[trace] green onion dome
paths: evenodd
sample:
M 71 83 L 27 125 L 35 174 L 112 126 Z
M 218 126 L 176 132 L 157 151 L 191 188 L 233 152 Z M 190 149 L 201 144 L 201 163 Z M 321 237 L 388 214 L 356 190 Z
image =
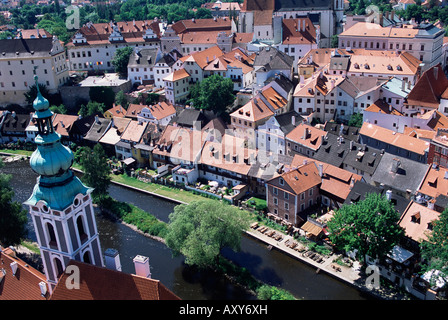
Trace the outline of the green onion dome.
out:
M 37 147 L 30 158 L 30 165 L 34 172 L 43 176 L 55 176 L 60 175 L 66 171 L 69 170 L 73 163 L 74 159 L 74 155 L 70 149 L 62 144 L 59 140 L 60 137 L 58 133 L 54 132 L 44 137 L 38 136 L 35 138 Z
M 34 78 L 36 85 L 37 92 L 37 96 L 33 102 L 33 107 L 35 111 L 42 112 L 49 109 L 50 105 L 49 106 L 49 101 L 44 97 L 42 95 L 40 91 L 38 81 L 37 82 L 38 78 L 37 76 L 34 76 Z

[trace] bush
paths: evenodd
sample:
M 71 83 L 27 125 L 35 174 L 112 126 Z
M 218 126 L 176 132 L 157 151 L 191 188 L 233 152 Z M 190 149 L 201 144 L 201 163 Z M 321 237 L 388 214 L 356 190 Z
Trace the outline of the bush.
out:
M 257 298 L 260 300 L 296 300 L 294 296 L 286 291 L 273 286 L 265 285 L 261 285 L 257 290 Z

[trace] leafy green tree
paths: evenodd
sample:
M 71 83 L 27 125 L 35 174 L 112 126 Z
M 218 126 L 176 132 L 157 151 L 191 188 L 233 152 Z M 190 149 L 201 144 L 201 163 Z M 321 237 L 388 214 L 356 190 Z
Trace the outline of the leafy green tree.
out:
M 126 47 L 122 48 L 118 48 L 116 51 L 114 56 L 112 60 L 112 64 L 115 68 L 115 72 L 116 72 L 123 78 L 127 78 L 128 73 L 127 69 L 128 61 L 129 63 L 129 58 L 133 51 L 133 47 Z
M 190 265 L 195 265 L 202 268 L 209 267 L 218 267 L 221 251 L 225 246 L 237 252 L 240 248 L 242 231 L 247 229 L 249 224 L 248 218 L 238 208 L 221 202 L 203 200 L 205 201 L 195 201 L 187 205 L 183 204 L 175 207 L 173 212 L 170 216 L 170 221 L 165 239 L 167 244 L 172 250 L 174 255 L 183 254 L 186 259 L 186 263 Z
M 89 96 L 91 101 L 100 103 L 104 104 L 107 108 L 111 108 L 112 107 L 114 102 L 115 102 L 115 93 L 111 87 L 101 86 L 97 87 L 91 87 L 89 91 Z
M 51 111 L 55 113 L 62 114 L 67 114 L 67 110 L 65 106 L 62 104 L 58 105 L 60 106 L 52 105 L 50 108 Z
M 34 85 L 30 86 L 28 91 L 24 93 L 26 101 L 29 105 L 32 105 L 37 96 L 37 89 L 36 84 L 32 84 Z M 49 95 L 47 87 L 43 84 L 40 84 L 39 82 L 39 90 L 44 97 L 48 97 Z
M 101 114 L 102 114 L 107 110 L 106 106 L 102 103 L 101 103 L 94 101 L 89 101 L 86 105 L 82 104 L 78 113 L 80 116 L 84 117 L 100 113 Z
M 421 250 L 422 257 L 425 262 L 422 266 L 423 271 L 438 270 L 444 273 L 447 278 L 448 276 L 448 208 L 446 208 L 440 215 L 438 220 L 432 222 L 432 230 L 428 237 L 427 241 L 422 242 L 420 246 Z
M 10 186 L 9 183 L 12 176 L 1 173 L 0 176 L 0 244 L 6 247 L 20 244 L 21 240 L 26 236 L 26 232 L 27 214 L 20 203 L 13 201 L 14 192 Z M 4 162 L 0 160 L 0 168 L 4 166 Z
M 343 205 L 340 209 L 336 211 L 332 219 L 327 222 L 330 234 L 329 238 L 336 248 L 345 251 L 357 250 L 359 259 L 364 260 L 366 254 L 374 258 L 381 258 L 391 250 L 398 242 L 405 232 L 398 224 L 399 214 L 395 209 L 393 205 L 385 196 L 371 192 L 364 200 L 348 205 Z
M 348 124 L 349 126 L 362 127 L 363 121 L 363 115 L 360 113 L 354 113 L 350 118 L 348 122 Z
M 129 103 L 126 97 L 124 92 L 121 89 L 115 96 L 115 104 L 117 105 L 121 105 L 125 110 L 128 107 Z
M 260 300 L 296 300 L 294 296 L 293 296 L 288 292 L 282 289 L 272 286 L 266 285 L 262 285 L 256 290 L 257 294 L 257 298 Z
M 232 105 L 235 99 L 235 95 L 233 93 L 233 83 L 231 79 L 223 77 L 219 75 L 213 75 L 194 85 L 190 93 L 191 99 L 190 101 L 196 109 L 205 109 L 213 111 L 219 115 L 227 112 L 227 108 Z
M 84 173 L 81 179 L 88 187 L 94 188 L 92 195 L 95 202 L 108 194 L 108 189 L 111 179 L 110 177 L 111 169 L 108 164 L 108 158 L 101 144 L 96 144 L 93 148 L 85 147 L 81 150 L 79 157 L 79 162 Z

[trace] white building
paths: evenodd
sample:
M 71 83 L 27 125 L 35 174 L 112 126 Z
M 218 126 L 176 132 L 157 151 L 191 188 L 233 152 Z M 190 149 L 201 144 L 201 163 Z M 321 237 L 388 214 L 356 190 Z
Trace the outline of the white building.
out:
M 160 47 L 160 38 L 159 23 L 155 20 L 153 21 L 140 21 L 108 23 L 100 23 L 94 24 L 90 22 L 81 27 L 67 44 L 67 52 L 70 63 L 70 70 L 75 71 L 110 71 L 115 69 L 111 62 L 118 48 L 130 47 L 143 49 Z
M 372 50 L 387 51 L 408 52 L 416 58 L 424 63 L 424 70 L 442 62 L 442 48 L 444 35 L 444 31 L 428 23 L 422 23 L 417 26 L 409 25 L 404 25 L 401 27 L 392 26 L 384 27 L 375 23 L 359 22 L 354 25 L 343 32 L 339 36 L 339 48 L 363 48 Z
M 67 61 L 63 43 L 57 39 L 57 36 L 52 38 L 16 39 L 10 39 L 0 40 L 0 67 L 0 105 L 17 104 L 22 105 L 26 103 L 24 95 L 34 83 L 34 77 L 36 74 L 39 78 L 39 84 L 45 85 L 50 94 L 54 94 L 58 92 L 60 86 L 64 85 L 69 78 Z

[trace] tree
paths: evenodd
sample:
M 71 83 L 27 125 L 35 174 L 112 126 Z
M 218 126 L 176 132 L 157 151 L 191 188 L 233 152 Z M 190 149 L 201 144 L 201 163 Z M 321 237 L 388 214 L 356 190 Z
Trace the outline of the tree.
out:
M 363 115 L 360 113 L 354 113 L 350 118 L 348 122 L 348 124 L 349 126 L 362 127 L 363 121 Z
M 172 250 L 174 255 L 181 254 L 185 256 L 187 265 L 195 265 L 202 268 L 209 267 L 218 266 L 221 251 L 225 246 L 235 251 L 239 251 L 241 241 L 242 231 L 247 229 L 249 224 L 248 219 L 238 208 L 221 202 L 203 200 L 205 201 L 195 201 L 187 205 L 185 204 L 179 205 L 174 208 L 174 212 L 170 216 L 170 221 L 165 239 L 167 244 Z
M 32 105 L 37 96 L 37 89 L 36 84 L 32 84 L 34 85 L 30 86 L 28 91 L 24 93 L 25 97 L 26 100 L 29 105 Z M 48 97 L 49 95 L 48 90 L 46 86 L 42 84 L 39 84 L 39 90 L 44 97 Z
M 78 113 L 80 115 L 83 117 L 84 117 L 91 115 L 98 114 L 98 113 L 103 114 L 106 110 L 106 106 L 102 103 L 101 103 L 94 101 L 89 101 L 87 104 L 87 105 L 82 104 Z
M 390 251 L 403 235 L 404 231 L 398 224 L 399 214 L 395 209 L 392 203 L 384 196 L 380 194 L 372 193 L 367 195 L 365 199 L 356 203 L 348 205 L 343 205 L 340 209 L 336 211 L 332 219 L 327 223 L 330 234 L 329 238 L 336 248 L 346 251 L 357 250 L 359 259 L 364 261 L 366 253 L 373 258 L 381 258 Z
M 193 103 L 193 107 L 197 109 L 204 109 L 211 110 L 218 114 L 218 115 L 226 113 L 228 106 L 232 105 L 235 99 L 235 95 L 233 93 L 233 83 L 231 79 L 223 77 L 219 75 L 213 75 L 196 84 L 192 89 L 190 93 L 191 97 L 190 103 Z
M 4 247 L 20 244 L 21 241 L 26 235 L 27 214 L 20 203 L 12 201 L 14 193 L 9 184 L 12 175 L 0 174 L 0 242 Z M 0 168 L 4 166 L 4 162 L 0 160 Z
M 67 114 L 67 110 L 65 106 L 62 104 L 58 105 L 60 106 L 52 105 L 50 108 L 51 111 L 55 113 L 62 114 Z
M 126 111 L 129 104 L 129 103 L 123 90 L 120 90 L 115 96 L 115 104 L 118 105 L 122 106 Z
M 112 64 L 115 68 L 115 72 L 116 72 L 123 78 L 127 78 L 128 73 L 127 69 L 128 61 L 129 63 L 129 58 L 133 51 L 133 47 L 127 47 L 123 48 L 118 48 L 115 53 L 114 57 L 112 60 Z
M 446 208 L 440 215 L 438 220 L 432 222 L 432 230 L 428 237 L 427 241 L 423 241 L 420 246 L 421 252 L 422 257 L 425 262 L 422 266 L 423 271 L 438 270 L 445 274 L 446 277 L 448 277 L 448 208 Z
M 115 102 L 115 93 L 111 87 L 101 86 L 97 86 L 99 87 L 91 87 L 89 91 L 89 96 L 91 101 L 96 102 L 98 102 L 104 104 L 107 108 L 111 108 L 112 107 L 114 102 Z
M 104 150 L 101 144 L 96 144 L 93 149 L 88 147 L 84 147 L 80 153 L 79 158 L 79 162 L 81 166 L 84 173 L 82 177 L 82 181 L 89 187 L 95 188 L 92 194 L 94 200 L 100 199 L 108 194 L 108 188 L 111 180 L 110 175 L 111 170 L 107 162 L 108 159 Z

